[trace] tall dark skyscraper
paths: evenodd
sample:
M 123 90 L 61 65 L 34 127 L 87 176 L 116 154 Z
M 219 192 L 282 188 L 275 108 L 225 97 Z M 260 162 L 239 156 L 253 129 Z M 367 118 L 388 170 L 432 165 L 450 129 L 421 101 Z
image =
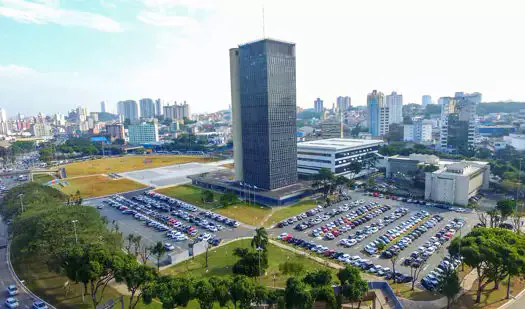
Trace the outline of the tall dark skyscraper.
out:
M 236 165 L 236 178 L 248 184 L 270 190 L 297 183 L 296 105 L 296 71 L 295 44 L 268 39 L 258 41 L 242 45 L 237 48 L 230 50 L 230 62 L 234 131 L 234 157 Z

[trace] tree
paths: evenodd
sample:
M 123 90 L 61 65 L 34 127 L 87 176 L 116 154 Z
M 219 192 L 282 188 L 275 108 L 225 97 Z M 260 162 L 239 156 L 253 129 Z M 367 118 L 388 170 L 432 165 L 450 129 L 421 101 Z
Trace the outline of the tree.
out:
M 525 215 L 525 213 L 522 211 L 514 211 L 511 217 L 513 224 L 514 232 L 518 234 L 522 233 L 521 232 L 522 222 L 522 220 Z
M 447 297 L 447 309 L 451 308 L 450 307 L 451 300 L 453 300 L 456 295 L 461 291 L 461 285 L 456 270 L 455 272 L 452 268 L 448 268 L 445 272 L 444 276 L 440 282 L 438 289 L 440 293 Z
M 514 212 L 515 208 L 515 202 L 511 200 L 506 199 L 504 200 L 497 201 L 496 210 L 498 210 L 500 215 L 501 215 L 502 221 L 506 221 L 507 218 Z
M 150 247 L 146 244 L 139 244 L 139 246 L 135 248 L 139 248 L 138 251 L 138 255 L 142 263 L 145 264 L 147 263 L 150 257 L 151 251 L 151 247 Z
M 323 192 L 324 192 L 325 198 L 329 196 L 331 194 L 335 180 L 335 176 L 330 169 L 326 168 L 322 168 L 317 172 L 319 173 L 314 176 L 314 181 L 313 185 L 319 188 L 322 188 Z
M 313 301 L 325 301 L 327 305 L 325 308 L 328 308 L 333 309 L 337 308 L 337 303 L 333 287 L 329 285 L 324 285 L 322 286 L 316 287 L 311 290 L 311 294 L 313 299 Z
M 214 294 L 214 289 L 213 287 L 207 279 L 201 279 L 200 281 L 196 282 L 195 287 L 195 296 L 197 299 L 199 303 L 201 309 L 212 309 L 214 306 L 215 299 Z
M 160 268 L 160 261 L 162 257 L 166 252 L 166 249 L 162 243 L 162 242 L 158 241 L 154 246 L 150 248 L 150 252 L 154 255 L 157 261 L 157 270 L 161 269 Z
M 255 230 L 255 234 L 253 238 L 252 239 L 251 244 L 252 248 L 256 249 L 257 248 L 261 248 L 265 249 L 267 248 L 268 240 L 268 236 L 267 232 L 264 227 L 260 227 Z
M 455 238 L 449 247 L 450 254 L 454 256 L 459 256 L 460 252 L 463 258 L 463 262 L 476 270 L 478 279 L 476 302 L 479 303 L 481 298 L 481 293 L 488 283 L 494 282 L 495 289 L 499 288 L 499 282 L 508 276 L 510 277 L 519 273 L 523 273 L 523 269 L 520 265 L 525 265 L 524 254 L 525 256 L 525 237 L 504 229 L 492 228 L 484 228 L 480 227 L 474 229 L 463 238 Z
M 141 249 L 141 244 L 142 236 L 140 235 L 135 235 L 133 239 L 134 252 L 134 256 L 137 257 L 139 256 Z
M 303 263 L 292 261 L 286 261 L 280 264 L 279 265 L 279 271 L 282 273 L 286 275 L 290 274 L 296 277 L 303 273 L 305 269 Z
M 126 236 L 127 244 L 125 248 L 128 253 L 131 253 L 131 249 L 134 243 L 135 236 L 133 233 L 131 233 Z
M 163 309 L 171 309 L 177 306 L 187 307 L 189 301 L 195 297 L 195 290 L 193 280 L 183 277 L 161 276 L 152 285 L 148 285 L 144 290 L 142 296 L 145 303 L 150 304 L 154 298 L 158 298 L 163 303 Z
M 236 194 L 229 192 L 224 194 L 220 197 L 219 202 L 222 204 L 220 205 L 226 206 L 235 204 L 239 202 L 238 196 Z
M 82 248 L 74 248 L 70 250 L 64 255 L 62 265 L 68 278 L 77 282 L 82 282 L 86 291 L 89 284 L 92 302 L 94 307 L 97 307 L 103 299 L 105 289 L 109 282 L 114 279 L 119 269 L 123 267 L 124 262 L 122 256 L 117 251 L 113 252 L 100 245 L 89 245 Z
M 210 190 L 202 190 L 201 193 L 201 199 L 204 203 L 208 203 L 213 202 L 214 198 L 213 192 Z
M 415 282 L 418 280 L 422 270 L 426 267 L 423 266 L 425 265 L 427 261 L 423 259 L 419 265 L 413 265 L 413 263 L 410 267 L 410 275 L 412 278 L 412 285 L 411 290 L 414 291 L 415 287 Z
M 126 285 L 130 294 L 129 309 L 134 309 L 141 298 L 143 291 L 147 285 L 152 285 L 157 276 L 155 269 L 149 266 L 138 263 L 133 256 L 129 256 L 125 261 L 122 267 L 116 272 L 115 279 L 118 283 L 124 282 Z
M 234 274 L 244 275 L 252 277 L 261 276 L 268 267 L 268 255 L 266 249 L 261 252 L 251 252 L 244 248 L 236 248 L 233 253 L 241 258 L 234 264 L 234 265 L 232 270 Z
M 230 291 L 231 301 L 236 309 L 238 304 L 240 308 L 250 308 L 252 302 L 255 298 L 255 285 L 253 281 L 245 276 L 239 275 L 234 277 L 230 286 Z
M 286 307 L 288 309 L 306 309 L 311 308 L 313 301 L 312 295 L 304 283 L 295 278 L 291 277 L 286 281 L 285 295 L 284 295 Z
M 332 274 L 330 270 L 326 269 L 317 269 L 317 270 L 307 273 L 305 277 L 303 278 L 303 282 L 313 287 L 317 287 L 326 285 L 330 284 L 332 276 Z
M 361 274 L 360 270 L 356 267 L 350 266 L 346 266 L 343 270 L 339 271 L 338 276 L 342 286 L 342 295 L 348 299 L 352 302 L 359 301 L 359 307 L 363 295 L 368 291 L 368 283 L 361 278 Z
M 392 266 L 393 275 L 392 278 L 395 283 L 396 272 L 395 269 L 396 269 L 395 267 L 399 258 L 399 256 L 397 255 L 392 255 L 392 257 L 390 259 Z
M 209 281 L 213 288 L 214 295 L 214 299 L 218 302 L 221 307 L 225 307 L 228 302 L 231 298 L 229 292 L 229 287 L 231 286 L 232 282 L 230 278 L 226 278 L 210 277 Z

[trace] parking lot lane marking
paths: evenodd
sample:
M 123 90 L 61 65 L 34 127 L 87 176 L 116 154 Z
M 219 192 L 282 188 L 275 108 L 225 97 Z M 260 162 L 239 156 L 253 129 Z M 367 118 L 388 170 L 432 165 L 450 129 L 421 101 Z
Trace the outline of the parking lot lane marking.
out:
M 423 269 L 423 271 L 427 271 L 426 270 L 429 266 L 430 265 L 426 265 Z

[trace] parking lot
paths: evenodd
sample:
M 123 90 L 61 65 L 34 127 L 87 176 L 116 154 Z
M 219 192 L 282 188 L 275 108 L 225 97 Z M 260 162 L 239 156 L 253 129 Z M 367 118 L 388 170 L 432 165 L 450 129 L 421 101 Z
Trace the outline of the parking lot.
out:
M 210 245 L 216 245 L 221 242 L 241 237 L 253 235 L 253 231 L 242 226 L 229 225 L 218 220 L 212 219 L 215 215 L 213 213 L 174 199 L 171 204 L 168 197 L 165 201 L 160 200 L 161 195 L 149 196 L 144 194 L 150 190 L 146 189 L 122 194 L 117 198 L 100 198 L 87 200 L 84 204 L 99 209 L 100 213 L 108 219 L 108 227 L 111 228 L 118 223 L 119 231 L 123 233 L 123 238 L 130 234 L 140 235 L 144 244 L 152 245 L 159 241 L 172 245 L 168 253 L 171 257 L 187 252 L 190 242 L 199 241 L 203 243 L 209 240 Z M 166 257 L 165 262 L 174 259 Z
M 346 263 L 354 263 L 354 265 L 373 264 L 368 266 L 373 269 L 376 265 L 387 269 L 379 273 L 382 275 L 392 268 L 392 262 L 384 252 L 395 244 L 398 246 L 396 254 L 398 258 L 396 263 L 395 270 L 407 276 L 410 275 L 410 266 L 405 266 L 403 262 L 419 249 L 421 251 L 413 256 L 426 258 L 418 281 L 437 267 L 448 254 L 447 249 L 451 239 L 455 236 L 461 234 L 466 235 L 478 221 L 476 214 L 469 211 L 464 212 L 459 208 L 445 209 L 366 195 L 361 192 L 351 192 L 352 200 L 338 203 L 281 228 L 275 228 L 274 235 L 292 235 L 293 238 L 303 240 L 310 244 L 314 243 L 318 249 L 304 249 L 326 255 L 335 255 Z M 374 248 L 380 239 L 385 240 L 385 233 L 389 237 L 381 251 Z M 297 225 L 309 222 L 301 227 Z M 412 239 L 404 237 L 410 234 Z M 355 262 L 359 256 L 361 262 Z M 371 272 L 378 272 L 374 268 Z

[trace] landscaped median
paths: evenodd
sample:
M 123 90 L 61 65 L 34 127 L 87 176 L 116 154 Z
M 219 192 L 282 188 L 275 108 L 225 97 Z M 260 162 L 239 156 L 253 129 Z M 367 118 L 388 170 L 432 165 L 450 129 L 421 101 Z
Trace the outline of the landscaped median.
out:
M 67 195 L 76 195 L 78 190 L 82 198 L 86 198 L 102 196 L 145 188 L 145 186 L 141 184 L 125 178 L 113 179 L 104 175 L 94 175 L 96 176 L 77 177 L 79 178 L 65 179 L 61 180 L 61 184 L 51 185 L 55 188 Z

